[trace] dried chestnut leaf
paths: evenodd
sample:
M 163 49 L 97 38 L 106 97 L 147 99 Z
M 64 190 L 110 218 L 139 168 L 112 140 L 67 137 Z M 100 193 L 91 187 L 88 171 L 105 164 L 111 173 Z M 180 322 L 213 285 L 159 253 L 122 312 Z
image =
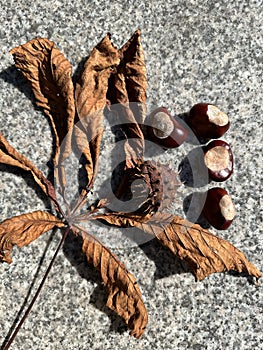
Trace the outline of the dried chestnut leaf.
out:
M 129 106 L 126 88 L 124 82 L 123 78 L 122 73 L 112 74 L 109 84 L 113 84 L 115 86 L 110 88 L 112 92 L 118 89 L 118 93 L 121 91 L 119 98 L 117 98 L 118 102 L 111 105 L 110 110 L 116 114 L 116 123 L 122 131 L 124 135 L 125 141 L 124 145 L 125 157 L 125 168 L 131 168 L 136 166 L 143 161 L 144 145 L 144 137 L 139 125 L 135 119 L 133 114 Z
M 259 279 L 261 275 L 260 271 L 250 262 L 247 259 L 243 253 L 227 241 L 214 235 L 210 232 L 197 224 L 194 224 L 178 216 L 162 213 L 157 213 L 148 221 L 136 220 L 133 216 L 132 220 L 123 213 L 117 217 L 108 212 L 108 214 L 97 216 L 102 219 L 114 225 L 123 227 L 127 225 L 137 227 L 147 233 L 156 237 L 162 244 L 170 249 L 175 255 L 186 263 L 197 280 L 201 280 L 213 273 L 233 270 L 240 273 L 243 272 Z
M 116 114 L 119 126 L 125 136 L 126 140 L 124 147 L 126 156 L 126 167 L 131 168 L 137 165 L 143 160 L 144 146 L 144 137 L 142 132 L 138 123 L 142 124 L 144 119 L 145 112 L 146 92 L 146 85 L 145 68 L 142 48 L 140 42 L 140 34 L 138 30 L 133 36 L 123 47 L 120 51 L 121 59 L 120 63 L 116 71 L 111 76 L 109 80 L 109 84 L 107 96 L 111 104 L 110 110 Z M 134 115 L 133 110 L 136 114 Z
M 56 227 L 63 227 L 64 223 L 56 217 L 46 212 L 40 211 L 35 211 L 35 212 L 24 214 L 10 218 L 0 223 L 0 262 L 6 262 L 10 264 L 12 261 L 10 254 L 13 247 L 15 245 L 22 247 L 29 244 L 36 239 L 42 234 Z
M 138 28 L 130 39 L 121 49 L 122 57 L 121 64 L 123 68 L 125 80 L 126 88 L 128 95 L 129 102 L 131 103 L 130 106 L 136 119 L 139 124 L 143 124 L 145 118 L 146 112 L 146 91 L 147 85 L 146 72 L 146 68 L 142 46 L 141 41 L 141 33 Z
M 98 162 L 100 151 L 100 146 L 103 130 L 103 111 L 106 104 L 106 94 L 108 86 L 108 80 L 111 73 L 114 68 L 119 62 L 119 52 L 113 45 L 108 34 L 92 51 L 84 66 L 83 70 L 76 85 L 76 91 L 75 95 L 76 101 L 76 107 L 79 120 L 74 129 L 75 137 L 78 148 L 85 158 L 86 164 L 85 166 L 87 174 L 87 187 L 91 188 L 95 179 L 98 167 Z
M 58 50 L 53 42 L 45 38 L 38 38 L 38 37 L 23 45 L 13 48 L 10 52 L 14 58 L 16 67 L 20 69 L 25 77 L 30 83 L 38 106 L 44 109 L 44 111 L 50 119 L 55 137 L 55 153 L 53 157 L 55 169 L 60 162 L 60 168 L 59 181 L 63 188 L 66 182 L 62 163 L 68 156 L 71 150 L 71 139 L 70 135 L 74 122 L 75 112 L 74 93 L 74 89 L 72 81 L 72 68 L 70 64 L 63 54 Z M 63 150 L 60 151 L 60 147 L 63 141 Z M 61 152 L 60 161 L 58 159 Z
M 43 191 L 53 202 L 53 203 L 58 210 L 59 206 L 56 197 L 54 188 L 51 183 L 33 163 L 11 146 L 0 132 L 0 163 L 21 168 L 22 169 L 31 173 L 35 181 Z
M 74 231 L 82 235 L 83 241 L 82 251 L 86 256 L 89 263 L 93 265 L 96 269 L 100 271 L 103 283 L 108 293 L 107 306 L 123 318 L 131 331 L 130 335 L 140 338 L 144 332 L 148 321 L 147 311 L 143 302 L 141 292 L 134 276 L 130 273 L 128 271 L 125 266 L 118 258 L 115 254 L 111 253 L 111 251 L 95 238 L 80 228 L 75 227 Z
M 202 228 L 200 225 L 192 223 L 178 216 L 171 218 L 169 215 L 158 214 L 153 218 L 156 222 L 156 228 L 151 224 L 147 228 L 147 223 L 142 225 L 142 229 L 149 233 L 154 233 L 157 238 L 162 244 L 170 249 L 174 254 L 187 263 L 196 280 L 201 280 L 213 273 L 233 270 L 240 273 L 244 272 L 259 279 L 261 275 L 260 271 L 251 263 L 247 259 L 243 253 L 226 240 L 216 236 L 207 230 Z M 162 229 L 159 228 L 161 224 Z

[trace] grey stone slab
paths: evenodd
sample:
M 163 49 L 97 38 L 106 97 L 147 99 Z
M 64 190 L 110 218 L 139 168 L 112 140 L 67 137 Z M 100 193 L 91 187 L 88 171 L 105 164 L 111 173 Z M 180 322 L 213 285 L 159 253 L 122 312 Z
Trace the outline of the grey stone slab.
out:
M 170 1 L 153 1 L 145 3 L 130 1 L 52 1 L 16 2 L 9 0 L 1 3 L 0 28 L 0 130 L 15 148 L 30 158 L 45 174 L 52 149 L 52 137 L 49 125 L 41 111 L 35 108 L 30 90 L 21 75 L 14 69 L 10 49 L 37 36 L 44 36 L 54 41 L 76 69 L 79 62 L 106 33 L 111 32 L 115 45 L 122 45 L 138 26 L 142 31 L 142 39 L 146 57 L 148 81 L 148 108 L 165 105 L 174 115 L 187 112 L 193 104 L 203 101 L 214 103 L 230 115 L 231 128 L 223 138 L 232 145 L 235 159 L 235 172 L 229 180 L 221 185 L 231 193 L 237 209 L 237 218 L 227 231 L 215 233 L 229 240 L 245 253 L 262 272 L 262 157 L 263 91 L 262 70 L 263 22 L 262 1 Z M 184 271 L 171 254 L 154 242 L 141 249 L 134 244 L 114 246 L 113 250 L 138 279 L 149 314 L 149 323 L 144 336 L 139 340 L 131 338 L 123 322 L 105 307 L 106 295 L 97 272 L 85 264 L 76 240 L 70 239 L 61 252 L 38 300 L 11 349 L 57 350 L 86 349 L 208 349 L 263 349 L 262 340 L 263 319 L 262 288 L 249 283 L 246 278 L 217 273 L 196 284 L 192 275 Z M 29 292 L 31 298 L 52 256 L 61 234 L 57 233 L 51 238 L 48 233 L 24 249 L 14 249 L 12 265 L 0 265 L 0 344 L 8 333 Z M 26 212 L 47 208 L 42 194 L 38 192 L 29 177 L 0 171 L 0 220 Z M 182 160 L 195 145 L 187 144 L 178 149 L 157 154 L 161 162 L 170 162 L 175 172 Z M 175 207 L 180 215 L 184 214 L 182 207 L 184 198 L 196 191 L 203 191 L 207 188 L 181 187 Z M 90 226 L 90 232 L 97 232 L 107 240 L 116 231 L 107 227 Z M 112 136 L 107 129 L 103 143 L 104 163 L 107 145 L 113 142 Z M 98 184 L 108 180 L 102 161 Z M 41 261 L 47 245 L 49 248 Z

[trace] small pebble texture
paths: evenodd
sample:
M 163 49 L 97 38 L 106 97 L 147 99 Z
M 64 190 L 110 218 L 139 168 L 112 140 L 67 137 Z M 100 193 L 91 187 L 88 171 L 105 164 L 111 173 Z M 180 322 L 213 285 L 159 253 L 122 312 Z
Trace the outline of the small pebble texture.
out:
M 137 28 L 141 29 L 147 67 L 149 111 L 155 107 L 166 106 L 174 116 L 187 112 L 197 102 L 209 102 L 215 104 L 229 115 L 232 126 L 222 139 L 230 143 L 235 157 L 234 175 L 226 182 L 218 185 L 226 188 L 232 196 L 237 212 L 236 220 L 227 231 L 211 231 L 234 243 L 263 272 L 262 256 L 263 247 L 262 232 L 262 163 L 263 83 L 262 79 L 263 13 L 261 0 L 206 0 L 127 1 L 87 1 L 81 0 L 21 1 L 1 0 L 0 25 L 0 130 L 10 143 L 31 160 L 46 174 L 52 150 L 52 135 L 49 123 L 41 110 L 35 107 L 33 96 L 28 84 L 14 67 L 10 49 L 38 36 L 52 39 L 72 64 L 74 71 L 95 45 L 110 31 L 114 44 L 121 46 Z M 263 301 L 262 288 L 246 277 L 228 273 L 215 274 L 199 282 L 171 254 L 154 240 L 138 246 L 117 229 L 91 224 L 88 229 L 90 233 L 99 234 L 138 279 L 149 314 L 149 322 L 145 333 L 140 340 L 131 337 L 123 321 L 105 306 L 106 294 L 101 282 L 99 273 L 85 263 L 78 240 L 72 236 L 68 238 L 33 309 L 10 349 L 58 350 L 97 349 L 212 350 L 224 349 L 253 350 L 263 349 Z M 13 329 L 17 317 L 21 318 L 45 271 L 61 236 L 58 232 L 45 234 L 27 247 L 12 250 L 13 264 L 0 264 L 0 347 Z M 28 174 L 23 172 L 20 176 L 0 165 L 0 220 L 35 210 L 49 210 L 49 204 Z M 184 168 L 182 177 L 186 184 L 180 187 L 174 208 L 179 215 L 189 216 L 186 205 L 194 195 L 218 184 L 189 180 L 190 173 Z M 160 150 L 157 157 L 163 164 L 169 162 L 172 169 L 177 172 L 180 163 L 186 166 L 188 153 L 193 155 L 198 145 L 188 142 L 179 148 L 165 152 Z M 97 185 L 109 182 L 107 148 L 115 139 L 106 126 Z

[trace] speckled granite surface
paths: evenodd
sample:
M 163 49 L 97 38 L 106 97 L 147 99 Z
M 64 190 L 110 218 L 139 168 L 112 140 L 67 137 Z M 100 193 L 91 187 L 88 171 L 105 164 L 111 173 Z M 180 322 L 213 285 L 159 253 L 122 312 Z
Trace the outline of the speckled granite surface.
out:
M 50 155 L 52 138 L 49 126 L 41 111 L 34 109 L 31 92 L 19 73 L 14 69 L 10 49 L 39 35 L 54 40 L 76 69 L 78 63 L 107 32 L 111 32 L 113 40 L 117 45 L 123 44 L 137 27 L 141 27 L 147 63 L 149 85 L 148 92 L 148 105 L 165 105 L 174 113 L 179 114 L 188 111 L 193 104 L 202 101 L 213 102 L 230 115 L 232 125 L 225 138 L 232 146 L 235 157 L 235 173 L 224 185 L 232 195 L 238 212 L 235 222 L 227 231 L 218 233 L 238 247 L 263 271 L 262 256 L 262 155 L 263 93 L 262 70 L 263 22 L 262 1 L 170 1 L 152 1 L 147 4 L 123 0 L 116 2 L 80 1 L 18 2 L 2 0 L 0 18 L 0 114 L 1 130 L 8 140 L 45 172 Z M 60 350 L 83 349 L 210 349 L 263 349 L 262 288 L 252 284 L 247 279 L 227 274 L 216 274 L 196 284 L 192 275 L 184 271 L 169 252 L 153 241 L 142 249 L 135 246 L 126 248 L 118 247 L 113 249 L 138 279 L 149 314 L 148 328 L 141 340 L 130 338 L 123 322 L 104 306 L 106 298 L 98 273 L 85 265 L 77 242 L 70 238 L 61 252 L 38 301 L 11 349 L 56 349 Z M 0 344 L 4 341 L 30 291 L 34 292 L 61 236 L 57 233 L 53 236 L 45 235 L 24 249 L 13 251 L 13 265 L 0 265 Z M 27 176 L 20 177 L 11 172 L 3 172 L 1 167 L 0 178 L 0 219 L 30 211 L 47 208 L 46 202 Z M 161 154 L 159 159 L 165 162 L 170 160 L 175 170 L 194 145 L 186 145 L 180 149 Z M 183 199 L 194 192 L 206 189 L 186 187 L 180 191 L 178 210 L 183 215 Z

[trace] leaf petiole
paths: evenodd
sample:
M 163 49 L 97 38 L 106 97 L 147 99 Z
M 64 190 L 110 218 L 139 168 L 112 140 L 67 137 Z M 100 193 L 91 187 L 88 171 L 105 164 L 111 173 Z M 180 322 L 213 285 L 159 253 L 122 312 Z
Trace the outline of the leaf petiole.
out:
M 8 350 L 12 344 L 18 333 L 24 323 L 32 308 L 36 300 L 40 293 L 43 286 L 54 263 L 59 251 L 61 248 L 71 228 L 68 226 L 65 230 L 61 239 L 46 271 L 36 292 L 24 315 L 17 326 L 7 344 L 3 349 L 4 350 Z

